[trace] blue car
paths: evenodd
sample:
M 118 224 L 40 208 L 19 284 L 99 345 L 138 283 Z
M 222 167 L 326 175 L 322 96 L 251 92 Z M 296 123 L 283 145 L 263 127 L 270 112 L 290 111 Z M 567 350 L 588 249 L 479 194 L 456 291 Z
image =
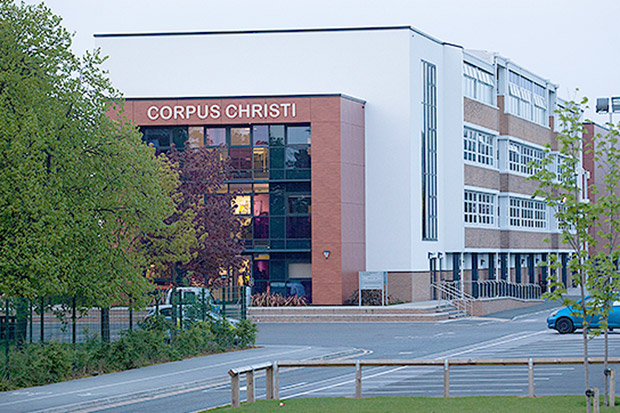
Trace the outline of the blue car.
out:
M 583 327 L 583 317 L 580 316 L 580 310 L 569 306 L 553 312 L 547 319 L 548 328 L 555 329 L 561 334 L 568 334 Z M 617 298 L 612 304 L 609 315 L 608 323 L 608 327 L 610 331 L 616 328 L 620 328 L 620 298 Z M 603 317 L 599 316 L 594 316 L 589 323 L 589 327 L 594 328 L 598 328 Z M 586 298 L 586 302 L 590 299 Z

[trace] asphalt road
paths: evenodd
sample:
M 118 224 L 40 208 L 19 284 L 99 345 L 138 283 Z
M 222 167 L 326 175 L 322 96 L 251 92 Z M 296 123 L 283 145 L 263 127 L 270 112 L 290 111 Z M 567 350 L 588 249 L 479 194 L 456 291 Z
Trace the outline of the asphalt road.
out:
M 489 317 L 473 318 L 434 323 L 329 323 L 303 324 L 259 323 L 258 349 L 204 357 L 76 381 L 0 394 L 0 411 L 70 411 L 143 412 L 192 412 L 230 403 L 229 369 L 268 360 L 301 359 L 343 355 L 350 358 L 401 359 L 424 358 L 431 359 L 493 357 L 561 357 L 582 355 L 581 334 L 561 335 L 546 328 L 545 318 L 556 304 L 547 304 L 537 308 L 501 313 Z M 443 391 L 443 376 L 440 368 L 377 367 L 363 369 L 363 396 L 388 395 L 415 395 L 440 396 Z M 450 389 L 453 396 L 498 394 L 527 395 L 527 369 L 523 367 L 468 367 L 451 367 Z M 283 370 L 280 375 L 281 398 L 331 396 L 350 396 L 354 395 L 353 368 L 307 368 Z M 535 371 L 535 390 L 537 395 L 566 394 L 583 394 L 583 369 L 579 366 L 536 366 Z M 610 336 L 610 356 L 620 355 L 620 333 L 613 332 Z M 602 367 L 591 367 L 591 386 L 603 387 Z M 602 337 L 590 341 L 591 356 L 603 356 Z M 259 374 L 256 386 L 256 398 L 264 397 L 264 376 Z M 242 378 L 242 400 L 244 396 L 245 384 Z

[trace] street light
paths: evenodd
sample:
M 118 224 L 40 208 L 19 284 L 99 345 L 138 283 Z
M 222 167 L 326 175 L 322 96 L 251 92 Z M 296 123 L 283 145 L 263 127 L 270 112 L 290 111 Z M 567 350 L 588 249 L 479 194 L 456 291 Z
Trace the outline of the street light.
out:
M 606 97 L 602 98 L 597 98 L 596 105 L 596 113 L 609 113 L 609 125 L 614 124 L 612 119 L 613 113 L 620 113 L 620 96 L 610 98 Z

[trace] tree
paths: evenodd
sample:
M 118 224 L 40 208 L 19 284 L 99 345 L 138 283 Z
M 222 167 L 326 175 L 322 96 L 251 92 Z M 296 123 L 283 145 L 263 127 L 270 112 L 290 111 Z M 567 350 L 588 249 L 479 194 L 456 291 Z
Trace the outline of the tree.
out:
M 227 183 L 231 176 L 229 163 L 217 149 L 199 148 L 187 148 L 179 152 L 173 147 L 170 153 L 170 158 L 178 170 L 182 180 L 179 189 L 181 201 L 178 212 L 172 219 L 173 221 L 184 215 L 192 216 L 192 226 L 196 232 L 196 242 L 191 248 L 191 259 L 178 265 L 172 261 L 168 263 L 169 271 L 182 270 L 194 284 L 207 285 L 219 279 L 221 272 L 229 275 L 243 267 L 243 261 L 239 255 L 244 250 L 239 236 L 241 228 L 239 220 L 234 213 L 236 193 L 227 191 Z
M 0 291 L 7 296 L 28 297 L 65 294 L 80 295 L 84 304 L 108 305 L 130 294 L 140 301 L 150 285 L 143 275 L 150 259 L 141 246 L 142 233 L 156 233 L 165 225 L 164 219 L 173 213 L 175 205 L 170 195 L 178 184 L 178 177 L 163 159 L 156 157 L 154 149 L 144 145 L 136 128 L 123 120 L 121 95 L 114 90 L 100 68 L 103 59 L 97 51 L 76 58 L 70 50 L 71 37 L 61 25 L 61 20 L 42 5 L 15 5 L 10 2 L 0 2 Z M 119 117 L 109 116 L 110 110 L 119 112 Z
M 539 187 L 533 196 L 543 196 L 548 204 L 553 208 L 561 231 L 563 243 L 569 245 L 573 253 L 568 265 L 574 283 L 580 287 L 580 300 L 576 302 L 565 296 L 566 288 L 557 276 L 561 263 L 555 255 L 551 255 L 546 265 L 555 270 L 556 276 L 551 278 L 546 296 L 552 299 L 563 299 L 563 304 L 577 309 L 583 320 L 582 340 L 583 338 L 585 387 L 589 389 L 588 348 L 588 334 L 593 317 L 603 316 L 604 321 L 602 328 L 606 330 L 606 322 L 609 311 L 609 302 L 612 297 L 617 278 L 611 277 L 615 272 L 618 254 L 616 240 L 619 220 L 620 203 L 615 191 L 620 173 L 620 158 L 616 150 L 610 151 L 609 146 L 617 142 L 617 131 L 604 138 L 598 135 L 593 144 L 586 144 L 583 139 L 585 131 L 581 117 L 581 107 L 587 103 L 587 98 L 580 103 L 568 102 L 565 108 L 557 112 L 563 129 L 557 138 L 559 149 L 558 157 L 554 158 L 549 147 L 546 150 L 547 155 L 541 162 L 533 162 L 531 166 L 537 170 L 531 178 L 539 182 Z M 610 173 L 606 179 L 606 194 L 593 203 L 587 199 L 582 183 L 583 179 L 582 159 L 583 153 L 593 153 L 594 158 L 604 162 L 610 169 Z M 606 240 L 605 251 L 601 250 L 596 255 L 590 254 L 590 248 L 597 246 L 597 240 L 594 236 L 595 227 L 602 239 Z M 597 192 L 596 186 L 591 186 L 588 190 Z M 586 288 L 590 297 L 586 304 Z
M 588 188 L 597 214 L 594 230 L 596 243 L 593 253 L 595 275 L 589 279 L 590 294 L 592 298 L 602 310 L 602 319 L 601 326 L 596 333 L 602 329 L 604 336 L 604 368 L 608 369 L 608 319 L 613 301 L 617 300 L 620 289 L 620 280 L 617 273 L 620 256 L 620 149 L 618 139 L 620 132 L 619 126 L 610 123 L 606 134 L 596 134 L 586 141 L 587 151 L 592 154 L 594 167 L 603 175 L 602 183 L 598 185 L 595 183 Z M 609 404 L 608 385 L 606 375 L 605 400 Z

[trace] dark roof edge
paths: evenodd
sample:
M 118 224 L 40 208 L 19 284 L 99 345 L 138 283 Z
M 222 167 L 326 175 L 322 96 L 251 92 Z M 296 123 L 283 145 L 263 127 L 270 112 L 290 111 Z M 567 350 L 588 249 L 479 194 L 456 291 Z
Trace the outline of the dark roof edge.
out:
M 398 30 L 408 30 L 437 43 L 444 45 L 458 47 L 462 48 L 462 46 L 451 43 L 441 41 L 421 31 L 410 26 L 365 26 L 361 27 L 343 27 L 321 28 L 278 29 L 235 30 L 205 31 L 171 32 L 154 32 L 132 33 L 112 33 L 94 34 L 95 38 L 139 37 L 176 36 L 213 35 L 250 34 L 296 33 L 317 32 L 337 32 L 360 31 L 375 31 Z
M 267 29 L 245 30 L 231 30 L 209 31 L 168 32 L 123 33 L 94 34 L 94 38 L 119 37 L 138 37 L 161 36 L 179 36 L 202 35 L 219 35 L 242 34 L 258 34 L 281 33 L 325 32 L 354 31 L 371 31 L 394 30 L 414 30 L 409 26 L 372 26 L 368 27 L 314 28 L 284 29 Z
M 137 101 L 150 100 L 154 101 L 163 100 L 207 100 L 230 99 L 250 99 L 273 98 L 301 98 L 324 97 L 339 97 L 359 103 L 366 104 L 365 100 L 353 97 L 345 94 L 335 93 L 327 93 L 325 94 L 301 94 L 279 95 L 244 95 L 222 96 L 204 96 L 182 97 L 124 97 L 123 99 L 127 101 Z

